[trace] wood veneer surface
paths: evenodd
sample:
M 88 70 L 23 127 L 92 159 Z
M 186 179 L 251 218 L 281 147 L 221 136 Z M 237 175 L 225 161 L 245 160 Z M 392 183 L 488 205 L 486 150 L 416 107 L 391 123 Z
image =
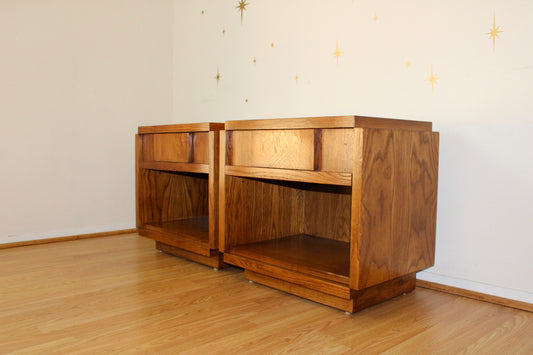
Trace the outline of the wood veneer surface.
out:
M 248 244 L 240 245 L 231 248 L 228 253 L 246 257 L 286 268 L 290 270 L 306 273 L 327 279 L 338 282 L 348 283 L 349 269 L 349 258 L 350 248 L 349 243 L 302 234 L 287 237 Z
M 204 216 L 202 217 L 164 222 L 153 223 L 144 225 L 144 228 L 163 233 L 204 243 L 209 243 L 209 216 Z

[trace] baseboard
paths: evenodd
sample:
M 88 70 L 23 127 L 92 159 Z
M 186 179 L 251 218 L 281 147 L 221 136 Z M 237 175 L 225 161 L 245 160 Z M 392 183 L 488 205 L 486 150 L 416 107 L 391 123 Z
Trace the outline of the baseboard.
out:
M 85 234 L 68 236 L 33 240 L 17 242 L 10 243 L 0 244 L 0 249 L 4 249 L 18 247 L 51 243 L 69 241 L 83 239 L 96 238 L 112 236 L 131 233 L 136 233 L 138 229 L 135 228 L 131 229 L 127 229 L 111 231 Z
M 496 296 L 468 290 L 456 287 L 441 284 L 429 281 L 421 280 L 417 279 L 417 287 L 425 288 L 456 295 L 473 299 L 480 301 L 487 302 L 504 306 L 522 310 L 530 312 L 533 312 L 533 304 Z

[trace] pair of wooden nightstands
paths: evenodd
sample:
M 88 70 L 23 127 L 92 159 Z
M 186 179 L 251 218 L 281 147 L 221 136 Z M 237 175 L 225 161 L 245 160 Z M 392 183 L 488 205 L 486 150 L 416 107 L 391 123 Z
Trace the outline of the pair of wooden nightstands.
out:
M 229 264 L 244 268 L 247 279 L 350 312 L 356 311 L 414 289 L 417 272 L 434 265 L 438 163 L 438 133 L 432 131 L 432 123 L 352 116 L 330 117 L 260 120 L 140 127 L 137 137 L 137 224 L 140 234 L 156 240 L 156 248 L 218 269 Z

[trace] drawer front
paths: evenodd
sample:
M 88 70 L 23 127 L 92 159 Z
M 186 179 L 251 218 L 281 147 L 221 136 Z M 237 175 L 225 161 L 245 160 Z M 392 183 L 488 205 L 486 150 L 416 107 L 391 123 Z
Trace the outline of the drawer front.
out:
M 227 160 L 227 165 L 303 170 L 318 171 L 341 172 L 351 173 L 353 168 L 353 129 L 291 129 L 287 130 L 260 130 L 238 131 L 228 131 Z
M 142 160 L 146 162 L 151 162 L 155 161 L 162 162 L 197 163 L 207 164 L 209 161 L 209 132 L 192 132 L 190 133 L 168 133 L 144 134 L 142 138 Z
M 276 168 L 307 170 L 313 170 L 314 158 L 314 131 L 311 129 L 302 129 L 300 130 L 265 130 L 235 131 L 231 132 L 230 165 Z

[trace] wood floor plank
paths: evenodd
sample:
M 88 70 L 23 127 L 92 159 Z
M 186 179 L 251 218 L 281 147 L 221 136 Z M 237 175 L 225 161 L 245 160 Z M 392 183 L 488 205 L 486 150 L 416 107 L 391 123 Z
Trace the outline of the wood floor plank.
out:
M 533 354 L 533 313 L 487 303 L 423 288 L 351 315 L 323 305 L 247 281 L 241 269 L 232 268 L 216 271 L 209 267 L 156 251 L 152 240 L 133 234 L 0 250 L 0 354 L 74 353 L 79 354 L 112 353 L 142 353 L 173 354 L 226 353 L 247 354 L 270 353 L 322 354 L 423 353 L 496 353 Z

